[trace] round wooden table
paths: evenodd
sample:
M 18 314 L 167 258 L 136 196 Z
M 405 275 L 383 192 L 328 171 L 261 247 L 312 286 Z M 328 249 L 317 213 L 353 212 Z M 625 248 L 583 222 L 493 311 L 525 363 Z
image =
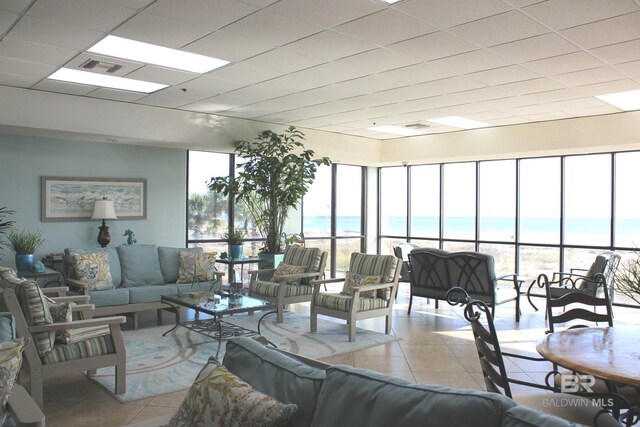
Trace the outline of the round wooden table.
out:
M 631 386 L 640 387 L 640 329 L 636 329 L 617 327 L 598 327 L 596 328 L 582 328 L 566 330 L 552 333 L 537 342 L 536 347 L 537 351 L 548 360 L 568 369 L 580 373 L 590 375 L 612 382 Z

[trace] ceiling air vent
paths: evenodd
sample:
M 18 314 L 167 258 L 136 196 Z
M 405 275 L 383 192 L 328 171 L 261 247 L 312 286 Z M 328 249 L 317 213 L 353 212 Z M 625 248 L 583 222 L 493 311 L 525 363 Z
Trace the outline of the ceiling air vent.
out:
M 413 123 L 415 124 L 410 124 L 404 125 L 404 127 L 415 130 L 423 130 L 429 128 L 430 126 L 426 124 L 420 123 Z
M 95 69 L 97 68 L 103 70 L 107 73 L 111 74 L 116 72 L 122 68 L 122 65 L 100 61 L 92 59 L 89 59 L 78 66 L 83 69 Z M 95 70 L 98 71 L 100 70 Z

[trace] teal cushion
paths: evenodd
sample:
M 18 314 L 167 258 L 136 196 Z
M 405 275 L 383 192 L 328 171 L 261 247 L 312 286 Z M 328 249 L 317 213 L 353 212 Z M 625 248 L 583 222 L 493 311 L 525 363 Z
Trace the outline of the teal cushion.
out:
M 377 427 L 400 426 L 406 427 L 419 426 L 494 427 L 499 426 L 505 411 L 516 405 L 514 401 L 500 394 L 435 385 L 416 384 L 397 378 L 387 376 L 376 372 L 343 365 L 336 365 L 329 368 L 319 396 L 312 427 L 327 426 L 358 426 Z
M 129 288 L 129 299 L 131 304 L 140 303 L 159 302 L 162 295 L 167 295 L 172 296 L 178 295 L 177 286 L 168 284 L 170 285 L 153 286 L 135 287 Z
M 516 406 L 507 410 L 504 415 L 501 427 L 565 427 L 580 426 L 578 425 L 558 417 L 540 412 L 525 406 Z
M 164 283 L 176 283 L 178 278 L 179 264 L 179 258 L 178 251 L 185 251 L 198 253 L 202 253 L 203 249 L 199 247 L 188 248 L 158 247 L 158 255 L 161 269 L 164 281 Z
M 248 383 L 256 389 L 283 403 L 295 403 L 299 408 L 288 426 L 295 427 L 306 427 L 310 425 L 315 413 L 316 404 L 325 375 L 325 371 L 305 364 L 289 356 L 267 347 L 249 338 L 243 337 L 231 338 L 227 343 L 226 352 L 223 363 L 228 370 Z
M 115 289 L 98 291 L 89 291 L 90 303 L 98 307 L 112 306 L 129 304 L 129 290 L 125 288 L 119 288 Z
M 15 333 L 15 322 L 14 318 L 12 314 L 8 312 L 0 312 L 0 342 L 10 341 L 16 337 Z
M 144 286 L 163 285 L 164 281 L 161 270 L 158 256 L 157 245 L 149 245 L 135 244 L 133 245 L 124 245 L 117 248 L 122 268 L 123 282 L 123 286 L 128 287 Z
M 122 273 L 120 260 L 118 254 L 117 247 L 111 247 L 107 248 L 67 248 L 64 250 L 65 256 L 65 264 L 67 268 L 67 273 L 68 277 L 76 278 L 73 266 L 72 254 L 81 254 L 105 251 L 109 253 L 109 258 L 110 272 L 113 283 L 116 288 L 120 287 L 122 283 Z

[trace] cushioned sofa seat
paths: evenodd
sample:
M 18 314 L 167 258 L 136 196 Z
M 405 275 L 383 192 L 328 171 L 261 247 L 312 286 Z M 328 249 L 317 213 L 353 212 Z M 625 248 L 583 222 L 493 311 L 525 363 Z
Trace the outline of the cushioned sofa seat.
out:
M 178 295 L 177 285 L 165 284 L 167 285 L 145 286 L 141 286 L 132 288 L 128 288 L 129 294 L 129 299 L 131 304 L 141 303 L 158 302 L 163 295 L 174 296 Z
M 90 302 L 97 307 L 101 307 L 121 305 L 125 305 L 130 303 L 130 298 L 129 289 L 125 288 L 119 288 L 106 291 L 89 291 L 88 294 L 90 298 Z

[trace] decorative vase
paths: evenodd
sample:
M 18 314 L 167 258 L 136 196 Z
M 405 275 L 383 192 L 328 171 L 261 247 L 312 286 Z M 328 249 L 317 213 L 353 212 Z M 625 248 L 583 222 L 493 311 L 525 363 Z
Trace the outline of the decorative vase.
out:
M 243 245 L 239 244 L 240 245 L 235 245 L 229 244 L 228 246 L 230 259 L 231 258 L 235 259 L 240 258 L 242 258 L 243 250 Z
M 16 267 L 18 272 L 31 272 L 33 265 L 35 261 L 35 254 L 15 254 L 15 261 Z

